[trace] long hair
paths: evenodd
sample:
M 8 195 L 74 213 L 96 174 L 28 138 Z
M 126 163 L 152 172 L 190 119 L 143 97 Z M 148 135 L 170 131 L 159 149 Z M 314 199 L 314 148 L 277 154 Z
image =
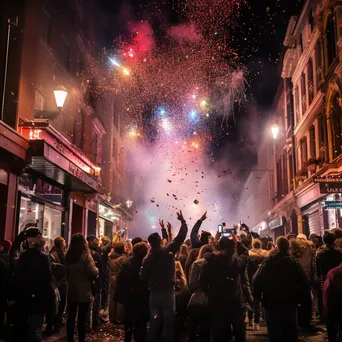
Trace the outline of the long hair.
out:
M 175 261 L 175 267 L 176 285 L 176 295 L 180 294 L 186 289 L 187 285 L 187 279 L 184 272 L 183 268 L 180 262 L 179 261 Z
M 206 253 L 210 253 L 213 252 L 213 249 L 211 245 L 207 244 L 205 245 L 204 245 L 200 248 L 199 253 L 197 259 L 198 260 L 204 258 L 204 256 Z
M 182 244 L 180 248 L 179 255 L 183 255 L 187 257 L 188 257 L 189 253 L 189 250 L 187 245 L 186 244 Z
M 74 264 L 78 262 L 81 258 L 84 255 L 89 252 L 89 250 L 87 242 L 84 236 L 80 233 L 77 233 L 73 235 L 71 239 L 69 248 L 66 254 L 66 263 L 69 264 Z

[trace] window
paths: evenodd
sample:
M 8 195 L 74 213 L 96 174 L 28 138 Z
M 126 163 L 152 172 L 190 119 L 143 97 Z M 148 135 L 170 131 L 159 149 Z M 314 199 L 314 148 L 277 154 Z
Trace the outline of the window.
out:
M 44 95 L 37 89 L 35 91 L 35 102 L 34 109 L 39 111 L 43 111 L 45 109 L 46 99 Z
M 305 163 L 307 162 L 308 158 L 307 142 L 307 138 L 305 137 L 303 138 L 302 138 L 300 147 L 301 151 L 301 156 L 302 168 L 303 168 Z
M 115 137 L 113 140 L 113 148 L 112 155 L 114 160 L 117 161 L 118 150 L 118 146 Z
M 285 196 L 288 192 L 288 177 L 287 162 L 286 153 L 284 153 L 283 158 L 283 193 Z
M 282 178 L 282 169 L 281 160 L 279 160 L 278 159 L 276 168 L 277 176 L 276 174 L 277 180 L 277 197 L 279 197 L 283 195 Z
M 328 60 L 327 59 L 328 65 L 329 68 L 336 56 L 336 43 L 335 30 L 335 26 L 334 21 L 332 15 L 330 15 L 327 22 L 326 33 L 326 45 Z
M 300 52 L 303 53 L 303 48 L 304 50 L 303 45 L 303 35 L 301 32 L 300 39 L 300 43 L 299 41 L 300 47 Z
M 70 70 L 71 60 L 71 52 L 69 44 L 63 39 L 62 54 L 62 59 L 63 65 L 68 71 Z
M 340 105 L 340 96 L 337 92 L 333 98 L 332 105 L 332 109 L 330 115 L 330 122 L 332 134 L 333 151 L 333 155 L 334 159 L 341 154 L 342 150 L 342 136 L 341 138 L 342 130 L 342 113 Z
M 318 40 L 317 43 L 315 52 L 316 56 L 316 83 L 317 91 L 322 78 L 322 60 L 321 56 L 322 50 L 321 45 L 322 47 L 320 40 Z
M 306 111 L 307 106 L 306 105 L 306 86 L 305 75 L 306 74 L 302 73 L 301 80 L 301 102 L 302 116 L 304 116 Z
M 311 31 L 312 33 L 314 29 L 314 20 L 312 11 L 311 9 L 309 16 L 309 24 Z
M 316 159 L 316 148 L 315 131 L 315 127 L 313 124 L 310 128 L 309 132 L 310 140 L 310 158 L 312 158 Z
M 45 43 L 50 44 L 51 42 L 52 23 L 51 18 L 44 8 L 43 10 L 42 19 L 42 29 L 41 31 L 42 37 Z
M 324 121 L 324 117 L 322 116 L 321 115 L 318 119 L 318 137 L 319 153 L 319 157 L 321 162 L 324 162 L 325 160 L 325 132 Z
M 311 104 L 314 97 L 314 88 L 313 71 L 313 65 L 312 58 L 310 58 L 308 64 L 308 68 L 307 73 L 308 71 L 308 89 L 309 101 L 309 105 Z
M 97 162 L 98 148 L 98 136 L 94 131 L 92 135 L 92 136 L 91 153 L 95 162 Z
M 289 154 L 289 170 L 290 190 L 293 190 L 293 180 L 294 176 L 293 163 L 293 154 Z
M 295 103 L 296 109 L 295 107 L 296 119 L 296 123 L 297 125 L 300 120 L 300 107 L 299 94 L 299 90 L 298 86 L 297 86 L 294 91 Z

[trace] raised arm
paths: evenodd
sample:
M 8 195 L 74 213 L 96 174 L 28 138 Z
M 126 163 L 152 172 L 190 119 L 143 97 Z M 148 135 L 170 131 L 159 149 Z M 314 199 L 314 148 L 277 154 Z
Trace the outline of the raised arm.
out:
M 198 236 L 200 227 L 201 227 L 203 221 L 207 218 L 206 216 L 207 212 L 205 212 L 201 218 L 196 222 L 192 229 L 190 236 L 192 247 L 192 248 L 196 248 L 200 246 L 200 240 Z
M 180 222 L 181 220 L 181 226 L 179 231 L 177 235 L 171 243 L 167 246 L 166 250 L 174 254 L 176 254 L 179 249 L 185 240 L 188 232 L 188 228 L 185 220 L 183 216 L 182 212 L 181 210 L 178 214 L 177 212 L 177 218 Z

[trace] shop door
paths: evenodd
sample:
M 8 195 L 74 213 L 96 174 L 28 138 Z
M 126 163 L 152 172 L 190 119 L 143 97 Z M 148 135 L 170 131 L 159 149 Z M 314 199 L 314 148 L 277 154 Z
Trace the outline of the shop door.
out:
M 87 232 L 87 236 L 92 235 L 97 235 L 96 232 L 96 213 L 90 210 L 88 210 L 88 223 Z
M 282 226 L 275 228 L 273 231 L 273 235 L 274 237 L 273 242 L 275 243 L 278 237 L 283 236 L 284 234 L 284 226 Z
M 309 232 L 306 232 L 307 236 L 314 233 L 315 234 L 320 235 L 321 230 L 320 227 L 320 220 L 319 211 L 316 211 L 308 215 L 308 218 Z
M 73 235 L 77 233 L 82 233 L 83 221 L 83 207 L 80 206 L 74 203 L 73 202 L 72 221 L 72 231 L 71 229 L 72 235 Z

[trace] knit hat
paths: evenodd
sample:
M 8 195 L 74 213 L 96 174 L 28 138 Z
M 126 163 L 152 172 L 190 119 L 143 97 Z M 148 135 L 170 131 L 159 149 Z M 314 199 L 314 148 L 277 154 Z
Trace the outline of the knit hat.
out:
M 26 238 L 34 238 L 40 236 L 38 235 L 42 235 L 39 229 L 37 228 L 29 228 L 26 232 Z
M 307 236 L 304 234 L 301 233 L 297 235 L 297 237 L 298 239 L 307 240 Z
M 312 233 L 311 235 L 310 233 L 309 239 L 317 238 L 320 239 L 321 238 L 318 234 Z

